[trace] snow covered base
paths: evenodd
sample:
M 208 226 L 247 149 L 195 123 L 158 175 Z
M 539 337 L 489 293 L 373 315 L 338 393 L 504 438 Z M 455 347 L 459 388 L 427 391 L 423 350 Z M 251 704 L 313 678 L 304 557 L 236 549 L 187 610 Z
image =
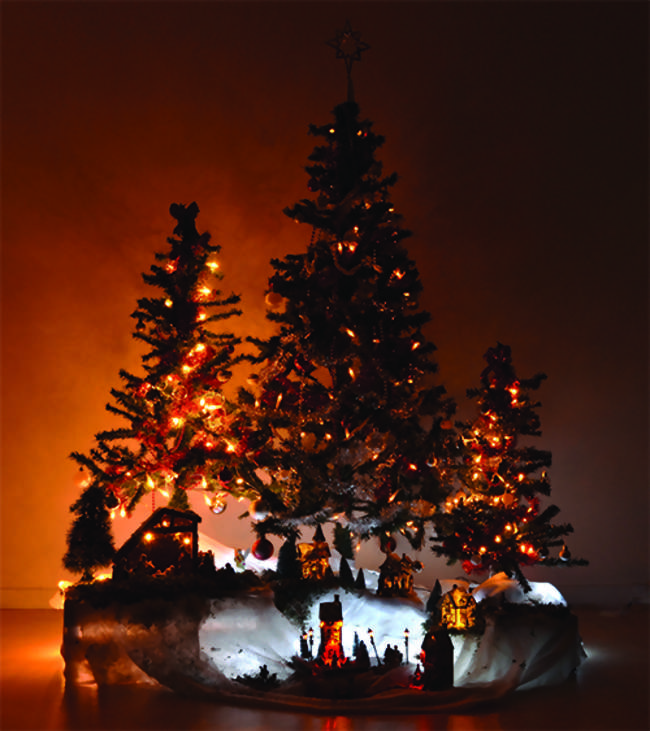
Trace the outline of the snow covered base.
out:
M 66 663 L 65 676 L 69 683 L 159 683 L 174 690 L 232 703 L 283 709 L 349 712 L 452 710 L 499 698 L 512 690 L 560 683 L 569 678 L 584 657 L 575 616 L 568 610 L 560 594 L 550 584 L 533 585 L 533 591 L 525 596 L 516 583 L 498 575 L 473 590 L 486 622 L 482 634 L 451 635 L 454 648 L 454 689 L 429 693 L 409 687 L 423 640 L 427 591 L 421 590 L 413 600 L 380 598 L 370 591 L 360 594 L 337 589 L 323 594 L 314 602 L 305 628 L 314 627 L 314 654 L 318 650 L 319 603 L 332 601 L 336 592 L 343 605 L 343 648 L 350 657 L 355 633 L 366 643 L 373 667 L 366 672 L 331 677 L 319 683 L 304 674 L 295 674 L 290 659 L 299 655 L 300 630 L 275 608 L 271 591 L 263 589 L 221 599 L 210 599 L 190 594 L 167 599 L 159 598 L 92 606 L 89 601 L 68 599 L 64 608 L 64 633 L 62 653 Z M 408 663 L 383 673 L 378 671 L 375 653 L 367 630 L 372 629 L 377 653 L 381 659 L 388 643 L 406 655 L 405 629 L 409 629 Z M 237 676 L 256 676 L 263 664 L 278 682 L 264 691 L 236 681 Z M 460 581 L 441 581 L 444 592 Z

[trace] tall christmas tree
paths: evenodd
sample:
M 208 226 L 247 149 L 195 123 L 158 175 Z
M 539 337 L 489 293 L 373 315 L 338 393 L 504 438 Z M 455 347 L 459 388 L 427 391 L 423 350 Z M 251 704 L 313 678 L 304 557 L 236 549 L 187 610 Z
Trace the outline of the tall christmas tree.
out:
M 518 580 L 526 590 L 530 587 L 520 567 L 534 565 L 583 564 L 587 562 L 571 558 L 562 538 L 573 530 L 570 524 L 554 525 L 551 521 L 560 511 L 554 504 L 542 509 L 539 496 L 551 494 L 547 469 L 551 464 L 551 453 L 526 444 L 526 438 L 540 436 L 540 420 L 536 410 L 540 404 L 532 399 L 531 393 L 538 389 L 545 375 L 538 374 L 529 379 L 519 379 L 513 366 L 510 347 L 499 343 L 484 354 L 487 365 L 481 375 L 481 388 L 468 390 L 468 396 L 476 400 L 479 414 L 476 419 L 462 424 L 462 439 L 465 449 L 464 461 L 459 470 L 461 488 L 448 498 L 443 509 L 434 516 L 437 535 L 433 548 L 434 552 L 454 560 L 461 559 L 466 572 L 502 571 Z M 559 555 L 551 556 L 553 547 L 560 547 Z
M 89 485 L 71 509 L 78 516 L 70 531 L 64 565 L 72 571 L 106 563 L 107 549 L 99 538 L 87 543 L 77 537 L 91 533 L 89 526 L 94 520 L 98 537 L 107 533 L 106 510 L 129 514 L 144 495 L 150 495 L 154 506 L 157 495 L 175 509 L 189 509 L 188 490 L 200 491 L 216 513 L 224 509 L 227 494 L 244 495 L 250 481 L 255 482 L 242 456 L 246 438 L 236 412 L 221 390 L 231 376 L 231 368 L 242 357 L 234 353 L 240 340 L 231 333 L 214 331 L 211 326 L 241 313 L 236 307 L 240 297 L 234 294 L 223 297 L 215 285 L 222 277 L 216 257 L 221 248 L 210 243 L 209 233 L 199 234 L 194 223 L 199 207 L 194 203 L 189 206 L 173 204 L 169 211 L 177 222 L 168 252 L 155 254 L 157 262 L 142 279 L 161 292 L 160 296 L 140 299 L 132 316 L 136 321 L 134 337 L 150 348 L 142 357 L 145 373 L 139 376 L 120 370 L 123 388 L 110 391 L 113 399 L 106 409 L 129 422 L 126 426 L 99 432 L 89 455 L 73 451 L 72 458 L 89 473 Z
M 419 308 L 421 285 L 417 269 L 401 242 L 408 236 L 389 196 L 397 175 L 384 176 L 375 154 L 384 141 L 361 116 L 352 93 L 349 68 L 366 47 L 348 27 L 332 43 L 347 64 L 349 88 L 348 100 L 333 109 L 333 122 L 310 128 L 310 133 L 321 140 L 308 159 L 309 189 L 314 195 L 285 210 L 287 216 L 310 227 L 312 235 L 306 252 L 271 261 L 274 268 L 267 295 L 268 318 L 277 325 L 276 334 L 266 341 L 257 340 L 262 366 L 256 390 L 242 390 L 240 401 L 249 412 L 264 445 L 254 456 L 267 482 L 264 496 L 269 514 L 258 515 L 257 532 L 289 535 L 301 524 L 340 522 L 359 539 L 400 531 L 418 548 L 435 506 L 446 493 L 452 403 L 433 381 L 435 347 L 421 331 L 430 316 Z

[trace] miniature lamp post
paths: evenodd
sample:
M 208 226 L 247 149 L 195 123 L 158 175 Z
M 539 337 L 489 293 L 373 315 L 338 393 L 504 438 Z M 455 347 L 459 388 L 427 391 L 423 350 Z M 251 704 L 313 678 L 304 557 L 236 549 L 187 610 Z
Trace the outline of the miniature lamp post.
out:
M 369 628 L 368 630 L 369 638 L 370 636 L 370 641 L 376 656 L 378 666 L 382 664 L 381 663 L 378 653 L 377 648 L 375 643 L 373 630 Z
M 405 663 L 408 664 L 409 662 L 409 632 L 408 628 L 405 628 L 404 633 L 405 655 Z

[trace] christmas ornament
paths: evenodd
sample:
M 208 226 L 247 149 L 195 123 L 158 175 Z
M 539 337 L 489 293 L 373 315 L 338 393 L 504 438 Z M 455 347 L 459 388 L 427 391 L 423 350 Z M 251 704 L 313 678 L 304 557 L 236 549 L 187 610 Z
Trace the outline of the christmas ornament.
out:
M 268 307 L 273 310 L 279 309 L 282 305 L 284 301 L 284 297 L 278 293 L 273 291 L 271 291 L 266 294 L 265 301 Z
M 81 468 L 76 472 L 74 481 L 76 487 L 82 489 L 88 487 L 91 481 L 90 476 L 87 471 Z
M 251 502 L 249 509 L 249 514 L 252 520 L 257 522 L 265 520 L 269 516 L 270 510 L 267 504 L 261 497 Z
M 210 501 L 209 505 L 210 509 L 215 515 L 219 515 L 225 511 L 227 507 L 227 502 L 223 497 L 219 495 L 215 495 Z
M 274 550 L 273 545 L 269 540 L 264 537 L 262 537 L 254 542 L 252 548 L 252 555 L 259 560 L 268 560 L 273 554 Z
M 393 536 L 384 536 L 380 541 L 380 550 L 387 554 L 394 552 L 396 548 L 396 542 Z
M 108 492 L 106 496 L 105 501 L 106 507 L 111 510 L 119 506 L 119 500 L 113 492 Z
M 232 471 L 228 468 L 223 468 L 219 473 L 219 478 L 221 482 L 226 483 L 230 482 L 233 477 Z

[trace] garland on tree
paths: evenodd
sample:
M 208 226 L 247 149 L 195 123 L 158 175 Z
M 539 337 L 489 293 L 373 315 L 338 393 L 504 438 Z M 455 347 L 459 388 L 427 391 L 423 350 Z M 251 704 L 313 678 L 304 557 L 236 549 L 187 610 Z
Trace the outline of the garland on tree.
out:
M 525 590 L 531 589 L 520 567 L 535 565 L 584 565 L 587 561 L 572 558 L 562 538 L 574 530 L 570 524 L 554 525 L 551 521 L 560 511 L 554 504 L 541 509 L 539 495 L 550 495 L 550 484 L 547 470 L 551 463 L 551 453 L 526 444 L 521 438 L 541 436 L 540 420 L 536 410 L 541 404 L 531 399 L 530 392 L 536 391 L 546 376 L 540 373 L 529 379 L 518 379 L 513 365 L 510 347 L 499 343 L 484 354 L 487 365 L 481 375 L 481 388 L 468 389 L 468 397 L 476 400 L 479 414 L 475 420 L 459 424 L 465 457 L 457 469 L 461 489 L 448 497 L 443 507 L 434 517 L 437 536 L 433 540 L 433 551 L 438 555 L 461 561 L 466 572 L 502 571 L 518 580 Z M 561 547 L 558 555 L 551 555 L 551 549 Z

